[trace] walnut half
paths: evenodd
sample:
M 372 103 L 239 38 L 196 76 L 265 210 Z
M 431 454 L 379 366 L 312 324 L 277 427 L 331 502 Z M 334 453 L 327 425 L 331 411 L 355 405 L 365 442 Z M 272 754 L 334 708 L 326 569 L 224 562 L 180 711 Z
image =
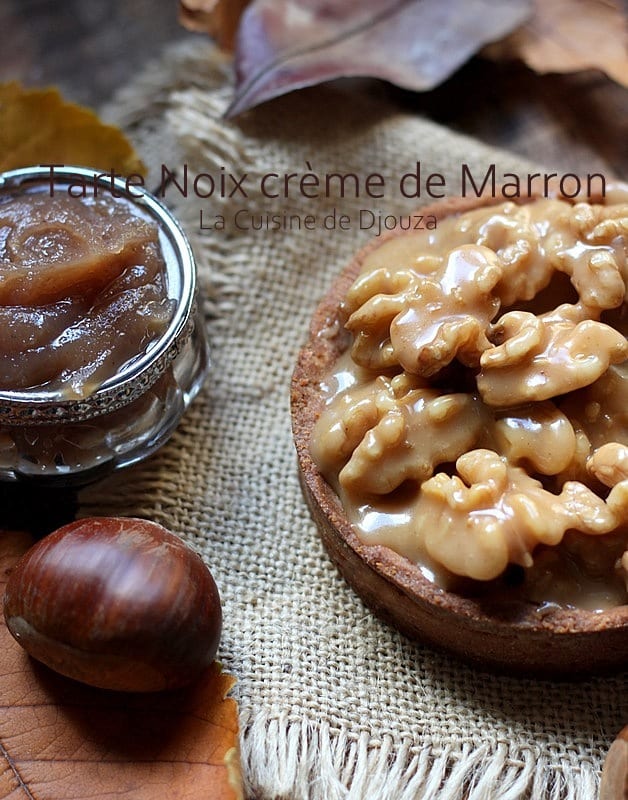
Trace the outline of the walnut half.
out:
M 423 484 L 415 506 L 415 534 L 422 538 L 427 553 L 453 573 L 480 580 L 488 580 L 501 574 L 509 562 L 526 567 L 532 565 L 532 553 L 538 544 L 557 545 L 569 528 L 593 535 L 606 534 L 628 520 L 628 480 L 616 485 L 607 503 L 586 486 L 574 481 L 565 483 L 559 495 L 546 491 L 540 482 L 492 451 L 482 449 L 469 452 L 459 458 L 456 464 L 457 475 L 437 474 Z
M 606 324 L 587 318 L 583 307 L 564 304 L 552 312 L 536 316 L 530 312 L 514 311 L 504 314 L 492 328 L 491 337 L 502 342 L 483 352 L 480 360 L 481 370 L 477 377 L 477 386 L 485 402 L 493 406 L 508 406 L 519 403 L 544 400 L 571 392 L 593 383 L 612 365 L 624 361 L 628 355 L 628 343 L 622 334 Z

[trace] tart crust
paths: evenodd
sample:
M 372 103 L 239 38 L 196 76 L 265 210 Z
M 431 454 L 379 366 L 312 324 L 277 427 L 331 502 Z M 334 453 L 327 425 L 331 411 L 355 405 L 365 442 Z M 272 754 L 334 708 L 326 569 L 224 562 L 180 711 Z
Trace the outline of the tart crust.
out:
M 624 667 L 628 659 L 628 605 L 619 606 L 603 612 L 595 612 L 551 606 L 540 608 L 537 603 L 486 596 L 468 597 L 444 590 L 424 577 L 418 566 L 386 547 L 362 544 L 348 520 L 334 491 L 317 470 L 309 451 L 311 433 L 325 401 L 319 386 L 332 365 L 351 343 L 343 327 L 341 302 L 358 274 L 367 255 L 389 238 L 405 235 L 403 231 L 394 230 L 377 238 L 361 250 L 337 278 L 313 315 L 307 342 L 300 352 L 292 378 L 291 407 L 293 431 L 303 492 L 326 549 L 348 583 L 377 615 L 409 637 L 456 656 L 476 666 L 513 674 L 526 674 L 541 677 L 568 677 Z M 492 196 L 475 199 L 451 198 L 420 209 L 423 215 L 432 214 L 438 219 L 474 208 L 498 203 Z M 515 202 L 528 202 L 537 198 L 529 197 Z

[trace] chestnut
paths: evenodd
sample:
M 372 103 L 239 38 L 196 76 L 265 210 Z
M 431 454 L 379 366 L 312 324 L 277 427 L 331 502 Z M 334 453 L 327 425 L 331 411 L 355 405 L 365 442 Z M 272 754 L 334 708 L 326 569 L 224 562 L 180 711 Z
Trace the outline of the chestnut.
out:
M 34 545 L 15 566 L 9 578 L 4 599 L 4 614 L 9 631 L 29 654 L 61 674 L 100 688 L 133 691 L 153 691 L 177 688 L 192 682 L 214 659 L 219 642 L 222 619 L 219 593 L 211 574 L 199 556 L 162 526 L 144 519 L 93 517 L 67 524 Z

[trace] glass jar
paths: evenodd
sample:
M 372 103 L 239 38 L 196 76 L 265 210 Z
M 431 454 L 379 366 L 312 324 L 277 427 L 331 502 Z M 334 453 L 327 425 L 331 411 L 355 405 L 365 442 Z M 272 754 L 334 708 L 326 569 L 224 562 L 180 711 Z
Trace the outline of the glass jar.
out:
M 41 166 L 0 173 L 0 210 L 4 201 L 40 192 L 72 194 L 68 189 L 84 186 L 89 193 L 96 190 L 99 196 L 122 197 L 133 217 L 156 224 L 164 266 L 167 302 L 172 310 L 165 330 L 143 351 L 137 353 L 112 374 L 78 398 L 42 385 L 14 390 L 0 386 L 0 480 L 11 481 L 26 479 L 69 485 L 86 483 L 114 470 L 134 463 L 150 455 L 168 439 L 186 408 L 200 389 L 209 369 L 208 347 L 205 330 L 196 301 L 196 271 L 192 251 L 182 230 L 165 206 L 149 193 L 135 186 L 131 196 L 123 180 L 82 168 Z

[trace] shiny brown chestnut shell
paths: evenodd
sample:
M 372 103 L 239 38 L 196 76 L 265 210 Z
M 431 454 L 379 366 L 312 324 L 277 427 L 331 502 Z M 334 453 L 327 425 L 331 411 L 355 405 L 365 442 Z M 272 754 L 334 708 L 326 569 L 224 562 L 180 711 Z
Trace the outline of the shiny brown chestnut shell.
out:
M 605 759 L 602 772 L 598 800 L 624 800 L 628 795 L 628 726 L 624 726 L 612 744 Z
M 20 560 L 9 577 L 4 600 L 4 613 L 8 628 L 21 646 L 33 657 L 61 674 L 100 688 L 133 691 L 153 691 L 177 688 L 192 682 L 214 659 L 219 642 L 222 620 L 220 600 L 216 584 L 201 558 L 177 537 L 158 524 L 141 519 L 93 517 L 70 523 L 38 542 Z

